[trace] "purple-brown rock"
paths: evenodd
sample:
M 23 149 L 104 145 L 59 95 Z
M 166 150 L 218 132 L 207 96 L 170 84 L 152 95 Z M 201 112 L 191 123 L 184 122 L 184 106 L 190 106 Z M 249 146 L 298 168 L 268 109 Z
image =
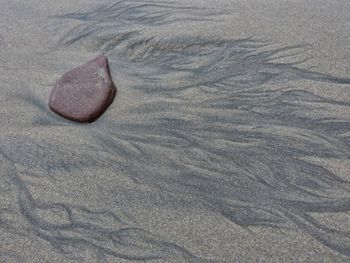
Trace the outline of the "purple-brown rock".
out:
M 111 78 L 108 62 L 107 58 L 103 55 L 99 55 L 99 56 L 85 64 L 71 70 L 62 75 L 56 82 L 49 96 L 49 107 L 56 113 L 68 119 L 79 122 L 92 122 L 102 115 L 104 111 L 108 108 L 113 101 L 116 93 L 116 88 Z

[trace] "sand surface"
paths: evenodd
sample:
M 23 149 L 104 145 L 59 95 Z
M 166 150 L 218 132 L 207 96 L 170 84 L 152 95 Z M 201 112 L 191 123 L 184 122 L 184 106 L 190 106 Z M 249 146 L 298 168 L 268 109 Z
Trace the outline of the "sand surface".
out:
M 164 1 L 30 0 L 1 0 L 0 16 L 0 262 L 298 262 L 350 262 L 350 2 L 346 0 L 331 1 L 277 0 Z M 78 124 L 64 119 L 51 112 L 47 106 L 48 94 L 54 83 L 63 73 L 93 58 L 101 52 L 108 56 L 113 79 L 118 89 L 117 97 L 105 114 L 92 124 Z

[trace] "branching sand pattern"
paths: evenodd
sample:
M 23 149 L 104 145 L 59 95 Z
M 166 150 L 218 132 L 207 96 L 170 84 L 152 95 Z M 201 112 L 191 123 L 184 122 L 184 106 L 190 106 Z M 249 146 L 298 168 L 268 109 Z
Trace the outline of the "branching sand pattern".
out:
M 0 204 L 0 228 L 18 235 L 34 235 L 49 242 L 55 249 L 69 258 L 78 260 L 82 251 L 91 250 L 102 263 L 109 256 L 122 259 L 167 262 L 212 262 L 192 253 L 188 249 L 143 229 L 134 215 L 134 207 L 184 207 L 190 210 L 199 205 L 207 211 L 224 217 L 243 228 L 256 227 L 267 227 L 302 231 L 326 246 L 344 255 L 350 256 L 350 232 L 339 230 L 319 222 L 313 217 L 314 213 L 350 212 L 350 185 L 348 180 L 320 163 L 314 163 L 313 158 L 325 160 L 350 160 L 349 132 L 350 128 L 349 116 L 337 112 L 350 112 L 350 101 L 326 98 L 298 86 L 301 81 L 341 85 L 350 88 L 350 80 L 308 70 L 300 66 L 307 58 L 301 58 L 307 46 L 274 47 L 271 43 L 254 39 L 215 39 L 204 36 L 170 36 L 166 38 L 147 34 L 146 30 L 188 21 L 220 21 L 225 13 L 158 1 L 121 1 L 108 5 L 102 5 L 96 9 L 68 14 L 53 18 L 65 21 L 78 20 L 82 23 L 66 34 L 59 45 L 73 46 L 77 44 L 91 50 L 104 51 L 108 56 L 112 67 L 134 81 L 130 88 L 141 94 L 141 102 L 124 110 L 121 116 L 106 115 L 99 123 L 88 128 L 79 127 L 82 140 L 60 141 L 53 142 L 21 132 L 21 136 L 1 135 L 1 166 L 3 170 L 0 187 L 3 198 Z M 74 203 L 75 197 L 90 193 L 79 193 L 79 186 L 71 186 L 71 177 L 85 185 L 112 184 L 115 190 L 108 193 L 110 200 L 96 198 L 102 209 L 90 209 L 89 196 L 84 207 Z M 43 114 L 33 120 L 33 128 L 40 129 L 55 126 L 67 134 L 75 125 L 51 114 L 42 102 L 33 97 L 21 97 L 28 104 L 41 109 Z M 34 188 L 58 195 L 57 202 L 31 193 Z M 59 194 L 68 196 L 69 202 L 59 202 Z M 99 174 L 108 169 L 108 176 L 99 179 Z M 280 63 L 280 59 L 288 59 L 288 63 Z M 112 199 L 114 206 L 108 209 Z

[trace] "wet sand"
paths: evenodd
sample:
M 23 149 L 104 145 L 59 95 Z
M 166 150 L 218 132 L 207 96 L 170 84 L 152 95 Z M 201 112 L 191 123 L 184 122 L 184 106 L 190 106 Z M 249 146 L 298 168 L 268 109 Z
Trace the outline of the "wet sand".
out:
M 71 1 L 3 0 L 0 12 L 0 151 L 0 262 L 326 262 L 348 262 L 350 255 L 350 162 L 350 46 L 349 1 L 219 1 L 211 4 L 206 1 L 103 1 L 89 0 Z M 108 56 L 112 77 L 119 90 L 115 101 L 102 117 L 92 124 L 76 124 L 51 113 L 47 105 L 48 95 L 55 81 L 65 72 L 93 58 L 101 51 Z

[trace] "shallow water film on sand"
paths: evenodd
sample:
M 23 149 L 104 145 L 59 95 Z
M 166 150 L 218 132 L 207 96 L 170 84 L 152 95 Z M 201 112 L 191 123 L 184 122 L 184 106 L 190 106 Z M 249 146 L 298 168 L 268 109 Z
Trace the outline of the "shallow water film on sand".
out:
M 38 11 L 38 23 L 45 21 L 45 50 L 18 51 L 15 44 L 24 45 L 16 34 L 0 30 L 1 55 L 5 62 L 0 65 L 1 92 L 0 181 L 0 262 L 255 262 L 302 261 L 315 262 L 336 260 L 346 262 L 350 256 L 350 188 L 349 173 L 350 143 L 350 78 L 314 70 L 308 52 L 313 46 L 303 43 L 277 45 L 265 35 L 242 37 L 213 35 L 209 30 L 190 31 L 193 28 L 229 24 L 230 9 L 218 6 L 214 8 L 194 3 L 159 1 L 88 1 L 73 7 L 57 7 L 50 11 Z M 70 122 L 50 112 L 45 97 L 57 77 L 62 73 L 101 52 L 107 55 L 113 79 L 118 87 L 118 96 L 111 108 L 95 123 L 83 125 Z M 6 7 L 13 16 L 23 15 L 17 26 L 22 29 L 34 16 L 22 11 L 21 3 L 9 3 Z M 32 37 L 30 30 L 20 38 Z

